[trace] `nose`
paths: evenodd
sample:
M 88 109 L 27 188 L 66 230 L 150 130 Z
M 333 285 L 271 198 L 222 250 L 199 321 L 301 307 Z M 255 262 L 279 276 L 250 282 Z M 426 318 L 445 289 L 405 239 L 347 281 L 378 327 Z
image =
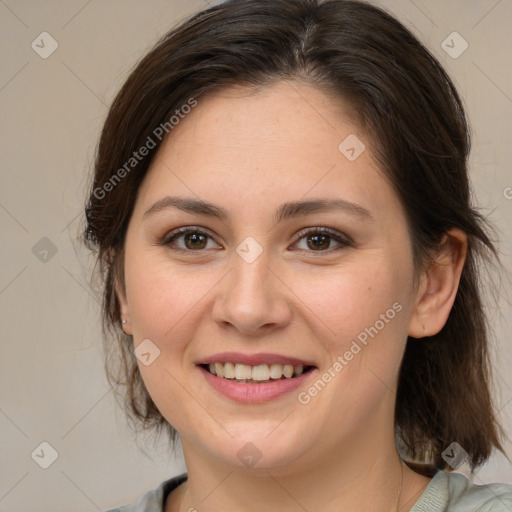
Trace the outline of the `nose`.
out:
M 233 268 L 223 280 L 213 307 L 213 318 L 217 325 L 224 329 L 228 328 L 235 329 L 243 334 L 259 336 L 273 330 L 285 327 L 290 321 L 292 316 L 289 298 L 290 291 L 276 269 L 271 268 L 271 262 L 264 255 L 265 250 L 255 261 L 249 263 L 236 254 L 233 259 Z

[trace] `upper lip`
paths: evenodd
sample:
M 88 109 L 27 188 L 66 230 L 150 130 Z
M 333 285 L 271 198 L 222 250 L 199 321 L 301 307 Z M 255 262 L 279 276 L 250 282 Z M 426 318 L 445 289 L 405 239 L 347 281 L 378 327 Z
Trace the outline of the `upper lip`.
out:
M 238 363 L 253 366 L 264 364 L 277 364 L 299 366 L 299 365 L 308 366 L 316 366 L 313 362 L 280 354 L 270 353 L 247 354 L 234 352 L 225 352 L 210 356 L 200 360 L 195 364 L 199 365 L 215 363 Z

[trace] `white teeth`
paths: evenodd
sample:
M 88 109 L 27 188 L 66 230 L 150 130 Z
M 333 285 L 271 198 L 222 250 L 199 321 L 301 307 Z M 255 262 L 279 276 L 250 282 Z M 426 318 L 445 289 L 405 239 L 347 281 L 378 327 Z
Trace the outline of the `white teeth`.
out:
M 269 379 L 270 377 L 270 370 L 268 366 L 269 365 L 264 364 L 262 365 L 254 366 L 252 369 L 252 379 L 258 381 L 264 381 Z
M 263 364 L 254 366 L 238 363 L 212 363 L 208 366 L 210 373 L 219 377 L 230 379 L 234 379 L 242 381 L 268 381 L 272 379 L 290 378 L 301 375 L 304 371 L 304 365 L 272 364 L 271 365 Z
M 235 377 L 235 365 L 232 363 L 226 363 L 224 366 L 224 377 L 230 379 L 234 379 Z
M 294 370 L 293 366 L 291 365 L 284 365 L 283 369 L 283 373 L 286 378 L 290 378 L 293 376 Z
M 220 377 L 224 377 L 224 366 L 220 363 L 215 363 L 215 365 L 216 375 Z
M 237 363 L 236 365 L 235 363 L 235 378 L 238 379 L 251 379 L 252 377 L 252 367 L 249 365 L 241 364 Z
M 279 364 L 272 364 L 270 367 L 270 377 L 274 379 L 280 379 L 283 374 L 283 365 Z

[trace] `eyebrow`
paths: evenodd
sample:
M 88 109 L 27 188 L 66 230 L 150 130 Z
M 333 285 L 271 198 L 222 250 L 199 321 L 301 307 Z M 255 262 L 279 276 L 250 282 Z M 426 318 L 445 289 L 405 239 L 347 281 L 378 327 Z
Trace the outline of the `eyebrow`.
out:
M 358 204 L 338 198 L 334 199 L 324 199 L 320 198 L 304 201 L 295 201 L 284 203 L 278 207 L 274 214 L 274 221 L 278 223 L 291 218 L 308 215 L 314 213 L 340 210 L 352 215 L 359 217 L 364 220 L 375 220 L 370 211 Z M 230 217 L 228 211 L 221 207 L 205 201 L 191 198 L 185 198 L 173 196 L 167 196 L 155 202 L 144 214 L 143 217 L 147 217 L 163 210 L 174 208 L 191 214 L 207 216 L 218 219 L 224 222 L 228 222 Z

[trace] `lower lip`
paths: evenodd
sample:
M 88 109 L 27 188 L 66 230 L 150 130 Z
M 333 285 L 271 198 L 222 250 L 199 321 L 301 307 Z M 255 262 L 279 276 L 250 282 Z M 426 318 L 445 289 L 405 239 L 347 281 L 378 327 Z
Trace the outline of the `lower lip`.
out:
M 212 374 L 207 370 L 199 366 L 198 368 L 203 374 L 207 382 L 216 390 L 225 396 L 236 401 L 243 403 L 263 403 L 277 398 L 296 389 L 315 371 L 314 369 L 293 378 L 288 378 L 257 384 L 238 383 L 226 378 L 218 377 Z

